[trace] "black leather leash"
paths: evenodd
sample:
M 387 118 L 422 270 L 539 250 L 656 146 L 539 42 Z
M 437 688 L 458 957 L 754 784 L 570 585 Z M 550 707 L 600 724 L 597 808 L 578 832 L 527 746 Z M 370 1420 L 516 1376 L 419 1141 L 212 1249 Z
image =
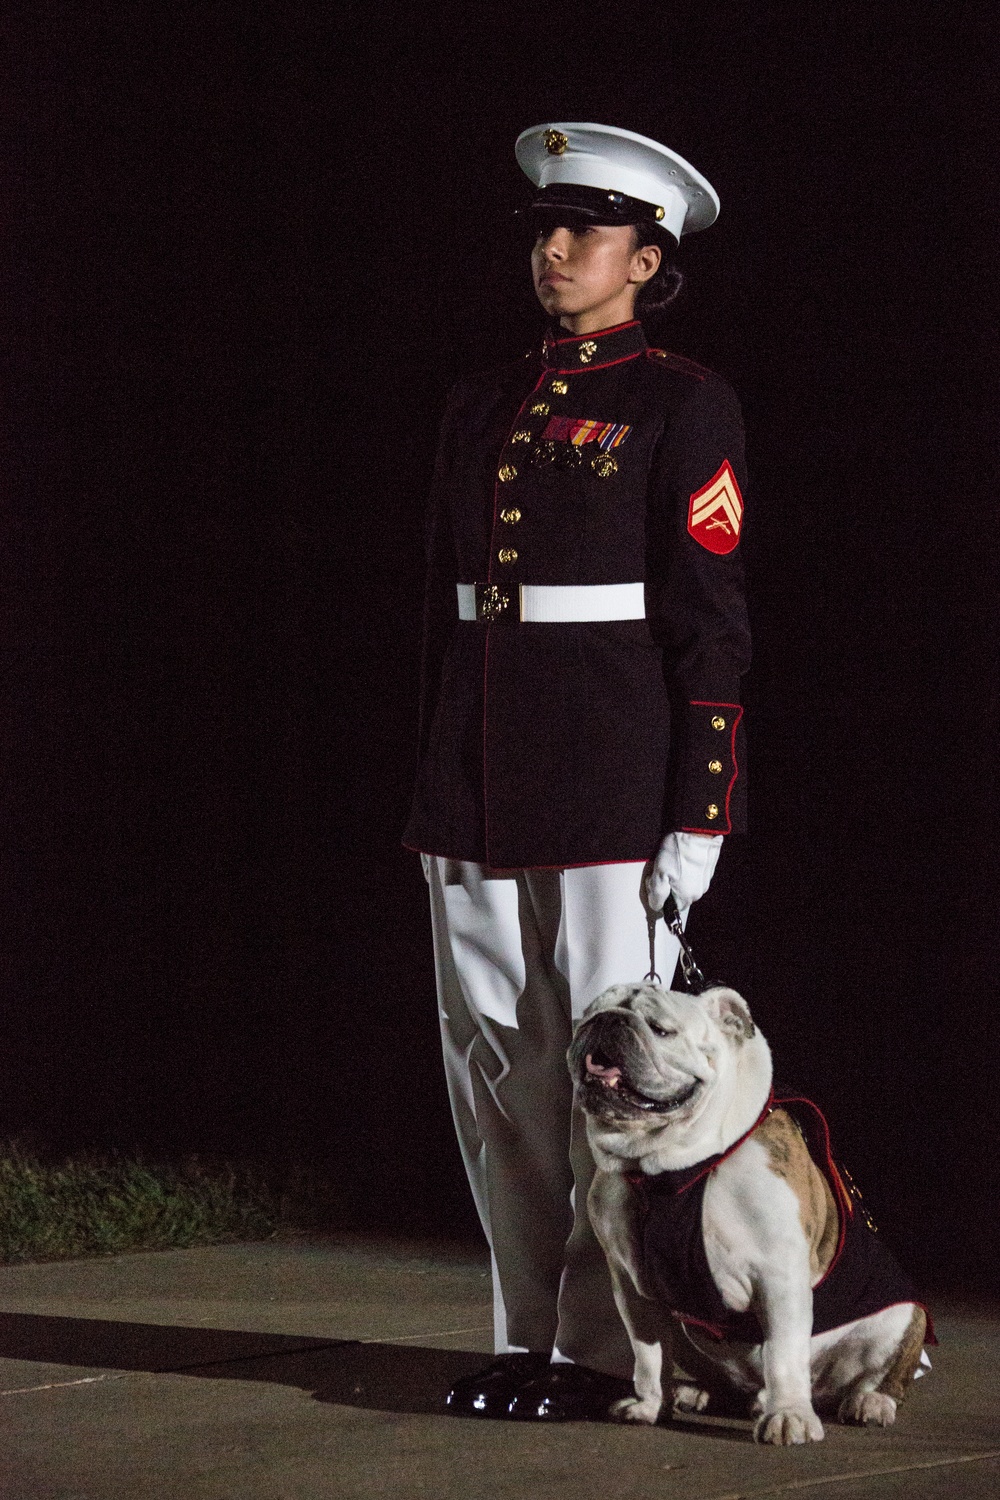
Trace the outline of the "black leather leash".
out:
M 700 994 L 710 987 L 694 956 L 685 934 L 674 896 L 671 891 L 663 906 L 662 915 L 667 927 L 677 939 L 680 947 L 679 961 L 684 984 L 689 993 Z M 648 921 L 650 952 L 650 970 L 644 979 L 658 984 L 662 982 L 655 969 L 655 925 L 660 913 L 648 912 Z

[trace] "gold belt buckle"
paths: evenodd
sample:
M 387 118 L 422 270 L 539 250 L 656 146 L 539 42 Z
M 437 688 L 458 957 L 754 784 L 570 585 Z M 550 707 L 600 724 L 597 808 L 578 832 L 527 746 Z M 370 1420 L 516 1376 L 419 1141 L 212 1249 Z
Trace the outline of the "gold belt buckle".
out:
M 475 590 L 476 621 L 483 623 L 493 623 L 504 618 L 510 620 L 519 618 L 519 608 L 511 609 L 511 595 L 517 592 L 509 587 L 505 588 L 497 584 L 488 584 L 476 583 Z

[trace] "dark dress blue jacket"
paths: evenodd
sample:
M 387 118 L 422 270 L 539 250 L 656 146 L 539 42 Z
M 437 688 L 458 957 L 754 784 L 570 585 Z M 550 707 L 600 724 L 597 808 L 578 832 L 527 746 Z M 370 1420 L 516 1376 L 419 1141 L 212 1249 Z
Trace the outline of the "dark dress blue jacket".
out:
M 750 659 L 739 537 L 745 479 L 743 434 L 738 403 L 726 381 L 687 360 L 649 348 L 638 321 L 581 338 L 547 338 L 540 353 L 455 387 L 447 406 L 431 496 L 418 777 L 405 843 L 424 851 L 501 867 L 568 865 L 648 859 L 671 829 L 728 834 L 742 825 L 743 761 L 739 683 Z M 579 623 L 522 623 L 518 616 L 519 584 L 645 584 L 646 619 Z M 458 619 L 458 583 L 492 589 L 493 609 L 473 622 Z

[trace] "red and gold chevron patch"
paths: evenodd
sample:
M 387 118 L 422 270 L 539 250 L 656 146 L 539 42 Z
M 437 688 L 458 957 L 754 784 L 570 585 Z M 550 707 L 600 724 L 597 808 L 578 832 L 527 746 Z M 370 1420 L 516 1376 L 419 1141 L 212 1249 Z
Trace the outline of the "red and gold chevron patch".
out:
M 743 517 L 743 501 L 739 486 L 729 461 L 725 460 L 713 478 L 691 495 L 689 504 L 688 531 L 699 544 L 715 554 L 726 554 L 738 545 Z

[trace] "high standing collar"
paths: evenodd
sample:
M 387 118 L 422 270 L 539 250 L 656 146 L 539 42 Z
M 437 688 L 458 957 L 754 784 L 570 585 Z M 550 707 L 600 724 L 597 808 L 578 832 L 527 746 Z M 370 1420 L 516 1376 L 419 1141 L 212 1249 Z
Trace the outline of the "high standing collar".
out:
M 603 368 L 642 355 L 648 347 L 641 324 L 637 319 L 611 328 L 577 336 L 559 336 L 551 330 L 546 335 L 542 352 L 543 362 L 547 369 L 574 373 Z

